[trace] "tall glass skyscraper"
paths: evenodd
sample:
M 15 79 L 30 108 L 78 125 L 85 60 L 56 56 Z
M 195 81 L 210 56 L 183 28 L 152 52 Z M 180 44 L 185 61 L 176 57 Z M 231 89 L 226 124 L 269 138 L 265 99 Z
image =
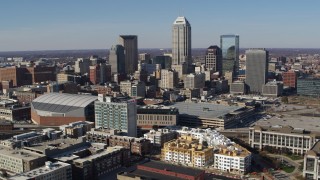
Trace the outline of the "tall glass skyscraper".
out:
M 238 76 L 239 68 L 239 36 L 237 35 L 221 35 L 220 38 L 220 47 L 222 51 L 222 75 L 225 75 L 225 72 L 228 71 L 233 72 L 233 76 L 234 78 L 237 74 Z
M 188 64 L 188 65 L 192 63 L 191 50 L 191 26 L 187 19 L 184 17 L 179 17 L 174 21 L 172 29 L 172 64 L 176 65 L 180 65 L 184 63 Z

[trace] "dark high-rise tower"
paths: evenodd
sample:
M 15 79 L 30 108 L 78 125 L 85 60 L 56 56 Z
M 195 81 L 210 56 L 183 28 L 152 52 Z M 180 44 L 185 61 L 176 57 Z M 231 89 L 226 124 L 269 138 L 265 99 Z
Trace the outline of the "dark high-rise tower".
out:
M 221 35 L 220 38 L 220 47 L 222 51 L 222 75 L 224 75 L 226 74 L 224 73 L 228 71 L 233 73 L 233 77 L 237 76 L 239 71 L 239 36 L 237 35 Z
M 137 68 L 138 64 L 138 40 L 136 35 L 120 35 L 119 39 L 119 43 L 124 47 L 125 51 L 125 71 L 127 74 L 131 74 L 135 72 Z
M 252 93 L 261 93 L 262 91 L 262 87 L 267 81 L 268 68 L 268 64 L 269 52 L 264 49 L 248 49 L 250 50 L 246 50 L 246 78 L 245 82 L 249 87 L 249 92 Z
M 125 54 L 124 47 L 121 45 L 114 45 L 110 48 L 109 55 L 109 63 L 111 66 L 111 70 L 112 74 L 117 74 L 117 73 L 121 74 L 125 74 Z
M 218 46 L 214 45 L 216 46 L 210 46 L 207 50 L 205 60 L 205 65 L 207 70 L 213 70 L 215 72 L 219 72 L 221 76 L 222 68 L 222 54 L 221 50 Z

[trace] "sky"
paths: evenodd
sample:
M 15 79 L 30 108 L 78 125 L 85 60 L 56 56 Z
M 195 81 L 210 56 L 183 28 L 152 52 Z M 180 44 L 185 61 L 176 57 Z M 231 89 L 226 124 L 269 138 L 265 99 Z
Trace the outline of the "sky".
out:
M 320 0 L 314 0 L 197 0 L 54 0 L 50 1 L 36 0 L 1 0 L 0 5 L 0 51 L 50 50 L 81 49 L 108 49 L 114 44 L 118 43 L 119 34 L 132 35 L 138 35 L 138 48 L 171 48 L 171 30 L 174 20 L 179 16 L 185 16 L 191 24 L 192 30 L 192 48 L 205 48 L 211 45 L 219 45 L 221 34 L 238 34 L 240 38 L 240 48 L 319 48 L 320 36 Z

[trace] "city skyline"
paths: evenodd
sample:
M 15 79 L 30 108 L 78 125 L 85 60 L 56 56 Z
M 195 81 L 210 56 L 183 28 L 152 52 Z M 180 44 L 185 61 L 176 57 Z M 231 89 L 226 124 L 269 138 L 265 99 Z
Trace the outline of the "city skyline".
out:
M 317 42 L 318 26 L 314 21 L 320 17 L 316 8 L 320 3 L 316 1 L 309 3 L 294 0 L 290 1 L 269 1 L 257 3 L 253 0 L 237 2 L 229 0 L 221 2 L 207 1 L 198 2 L 194 1 L 186 3 L 182 0 L 154 2 L 144 1 L 134 2 L 130 1 L 110 2 L 96 1 L 92 2 L 82 1 L 57 1 L 51 2 L 27 1 L 14 1 L 2 2 L 0 9 L 0 51 L 48 50 L 85 49 L 108 49 L 117 41 L 117 37 L 122 34 L 131 34 L 139 36 L 139 48 L 171 48 L 171 29 L 172 21 L 178 16 L 185 16 L 192 25 L 192 48 L 205 48 L 211 45 L 219 45 L 219 36 L 225 34 L 238 34 L 241 38 L 240 48 L 260 47 L 271 48 L 318 48 Z

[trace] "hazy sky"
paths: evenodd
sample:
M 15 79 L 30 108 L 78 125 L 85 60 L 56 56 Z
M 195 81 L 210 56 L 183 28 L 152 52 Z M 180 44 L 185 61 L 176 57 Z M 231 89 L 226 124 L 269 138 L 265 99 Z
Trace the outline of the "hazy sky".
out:
M 171 48 L 171 32 L 172 24 L 179 14 L 185 16 L 192 25 L 192 48 L 204 48 L 215 44 L 219 45 L 219 38 L 221 34 L 238 34 L 240 38 L 240 48 L 258 47 L 273 48 L 279 47 L 298 48 L 319 48 L 320 40 L 320 0 L 314 0 L 53 0 L 49 1 L 39 0 L 1 0 L 0 5 L 0 51 L 25 50 L 48 50 L 71 49 L 109 49 L 111 45 L 118 43 L 118 34 L 129 34 L 138 35 L 139 48 Z

